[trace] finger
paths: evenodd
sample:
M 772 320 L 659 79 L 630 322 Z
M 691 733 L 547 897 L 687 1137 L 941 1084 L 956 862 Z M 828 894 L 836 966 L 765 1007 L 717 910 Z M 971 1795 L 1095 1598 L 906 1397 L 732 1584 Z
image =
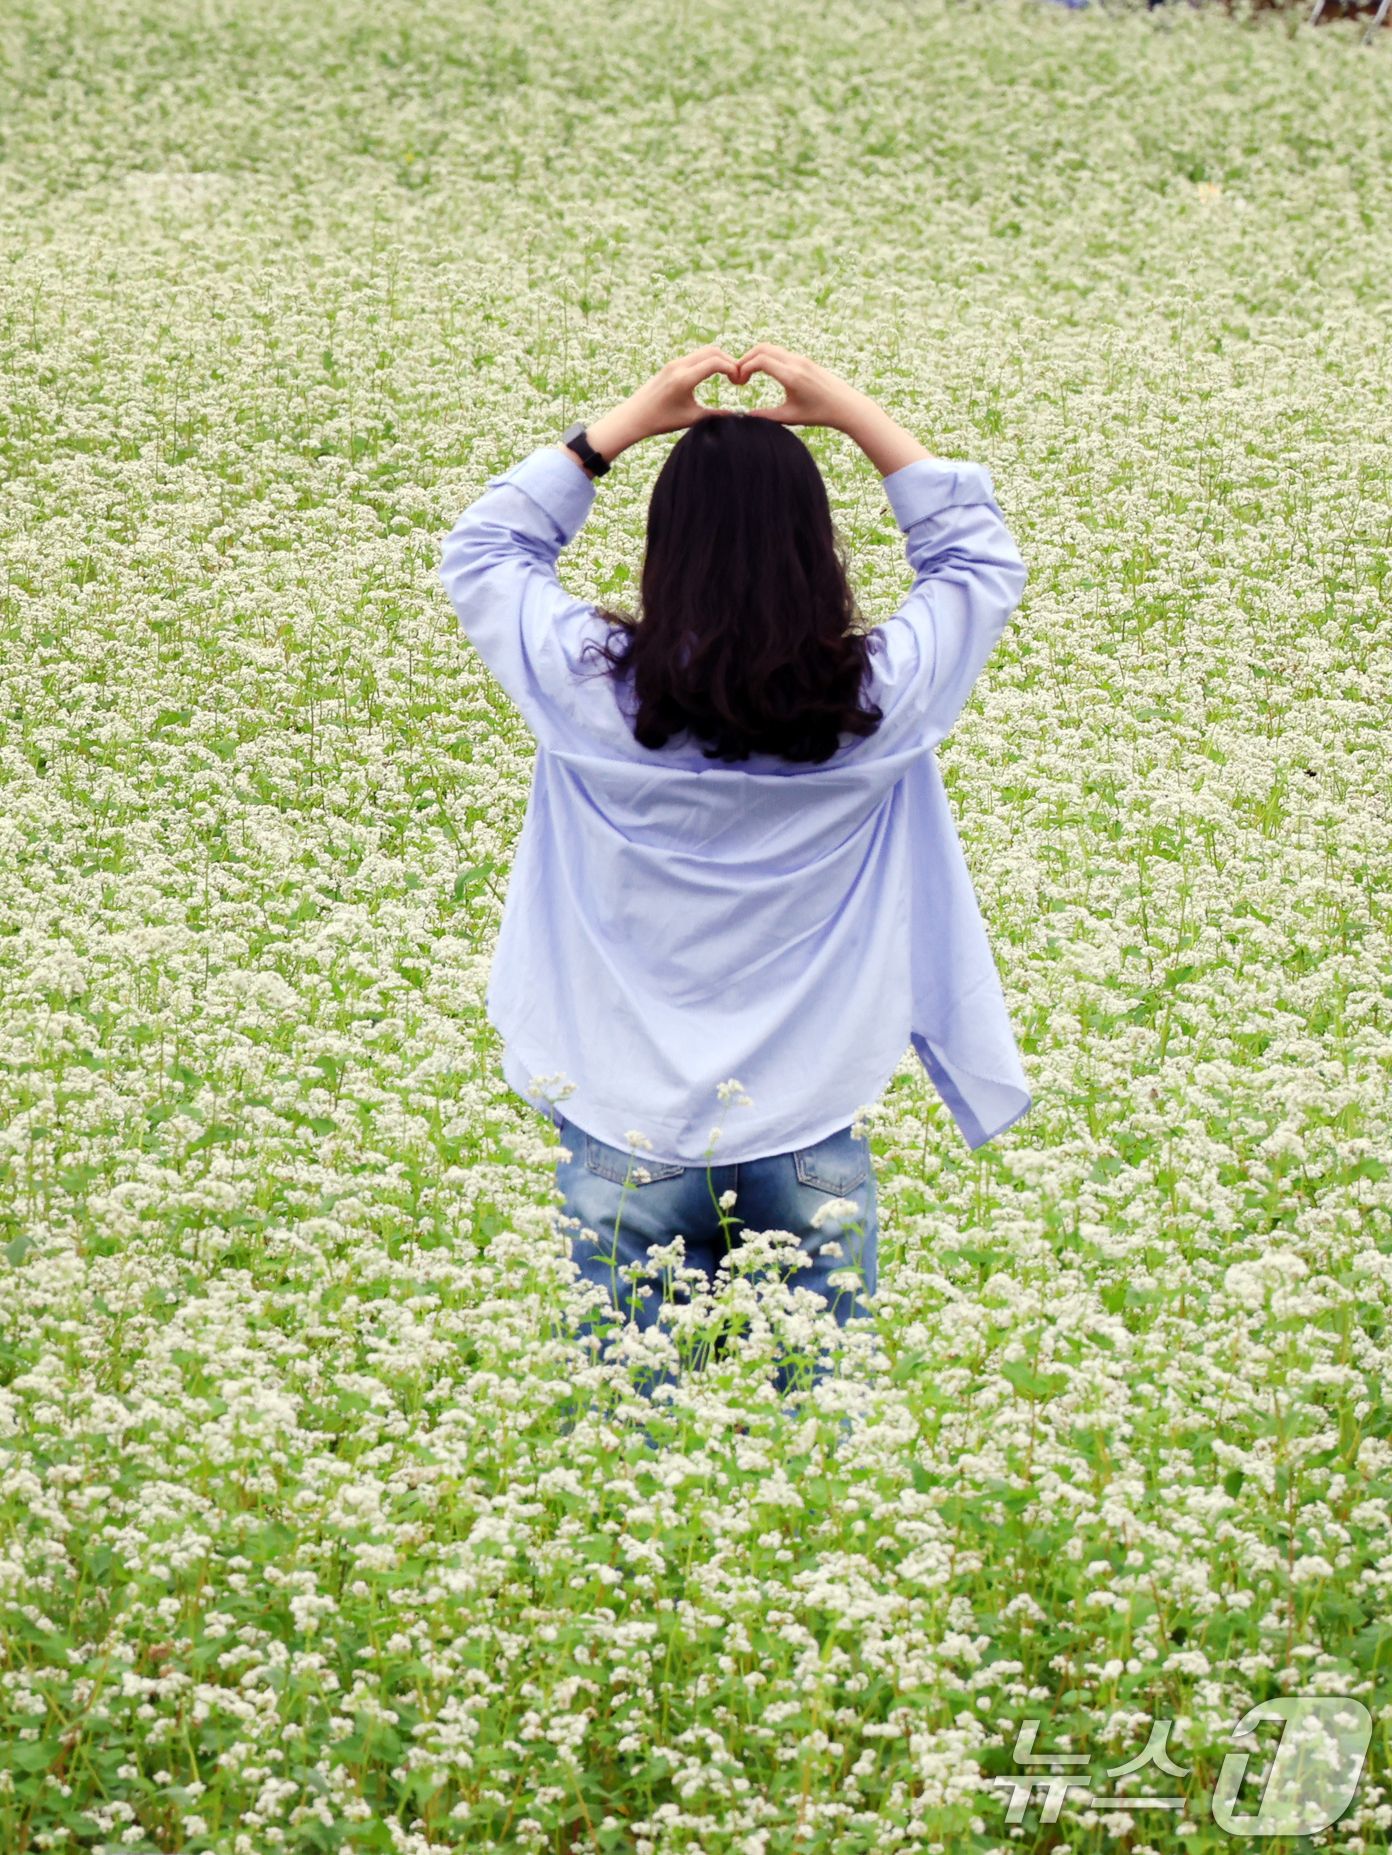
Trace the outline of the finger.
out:
M 727 377 L 733 381 L 738 380 L 738 363 L 722 349 L 712 346 L 685 357 L 681 367 L 682 378 L 694 385 L 717 374 Z
M 740 366 L 746 366 L 752 363 L 757 364 L 769 361 L 782 364 L 792 363 L 798 359 L 792 352 L 773 343 L 761 342 L 750 348 L 740 359 Z
M 783 388 L 785 394 L 792 394 L 795 390 L 795 379 L 790 374 L 772 365 L 766 365 L 757 362 L 747 369 L 742 369 L 738 384 L 742 386 L 749 385 L 756 375 L 763 374 Z
M 740 364 L 740 383 L 745 384 L 757 373 L 764 373 L 786 388 L 790 385 L 792 373 L 795 366 L 795 358 L 786 351 L 764 345 L 741 358 Z

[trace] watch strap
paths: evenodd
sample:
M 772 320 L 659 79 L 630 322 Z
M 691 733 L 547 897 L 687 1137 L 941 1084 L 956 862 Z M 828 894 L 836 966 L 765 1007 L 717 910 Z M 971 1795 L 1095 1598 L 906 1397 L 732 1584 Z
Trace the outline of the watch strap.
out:
M 610 470 L 610 464 L 590 443 L 583 422 L 576 422 L 563 433 L 560 442 L 578 456 L 586 469 L 596 478 L 601 477 Z

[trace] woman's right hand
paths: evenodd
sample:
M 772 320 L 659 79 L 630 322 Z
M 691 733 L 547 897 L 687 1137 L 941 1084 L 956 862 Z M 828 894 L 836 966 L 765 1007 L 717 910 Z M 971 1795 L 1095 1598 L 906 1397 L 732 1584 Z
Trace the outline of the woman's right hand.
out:
M 770 343 L 759 343 L 738 360 L 737 384 L 746 385 L 755 373 L 764 373 L 784 388 L 785 398 L 781 405 L 754 410 L 748 415 L 788 424 L 828 426 L 840 430 L 857 443 L 883 477 L 932 455 L 914 436 L 898 425 L 878 404 L 837 375 L 807 358 Z
M 872 403 L 845 380 L 806 357 L 769 343 L 758 343 L 738 360 L 738 384 L 747 384 L 754 374 L 763 373 L 783 387 L 786 396 L 781 405 L 756 409 L 750 415 L 790 424 L 819 425 L 845 430 L 845 421 Z

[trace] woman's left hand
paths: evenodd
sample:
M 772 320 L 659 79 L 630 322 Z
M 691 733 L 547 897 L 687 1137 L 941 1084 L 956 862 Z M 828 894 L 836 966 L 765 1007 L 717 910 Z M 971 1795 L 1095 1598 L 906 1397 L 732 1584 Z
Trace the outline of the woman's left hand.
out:
M 719 409 L 703 406 L 694 398 L 697 385 L 718 374 L 738 382 L 738 363 L 721 348 L 709 345 L 670 362 L 627 399 L 586 428 L 590 444 L 610 463 L 623 451 L 644 438 L 689 427 L 705 416 L 719 416 Z

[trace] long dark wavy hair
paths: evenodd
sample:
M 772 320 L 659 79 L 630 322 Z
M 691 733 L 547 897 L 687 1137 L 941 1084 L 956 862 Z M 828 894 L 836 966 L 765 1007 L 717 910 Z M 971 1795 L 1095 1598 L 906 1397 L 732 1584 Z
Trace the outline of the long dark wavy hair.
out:
M 606 612 L 614 628 L 600 651 L 613 675 L 632 679 L 635 739 L 652 750 L 685 733 L 707 743 L 706 757 L 734 763 L 760 753 L 813 764 L 829 760 L 845 736 L 868 737 L 879 725 L 882 711 L 863 700 L 870 653 L 837 543 L 825 483 L 808 447 L 786 427 L 764 419 L 731 415 L 706 417 L 686 432 L 669 454 L 651 494 L 638 620 Z

